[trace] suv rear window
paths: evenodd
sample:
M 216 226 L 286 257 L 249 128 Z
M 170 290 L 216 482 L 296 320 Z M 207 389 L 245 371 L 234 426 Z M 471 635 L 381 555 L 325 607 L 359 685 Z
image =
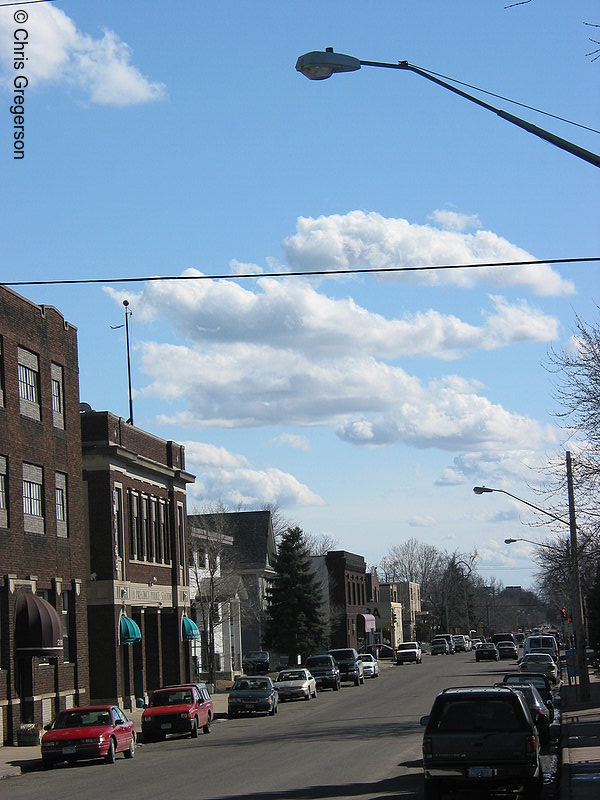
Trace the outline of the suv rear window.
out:
M 446 731 L 478 732 L 527 730 L 523 714 L 518 711 L 508 697 L 500 700 L 477 698 L 473 697 L 446 701 L 439 704 L 437 713 L 432 721 L 433 730 Z
M 327 655 L 321 656 L 312 656 L 308 658 L 306 662 L 307 666 L 327 665 L 331 665 L 331 657 Z
M 353 649 L 341 649 L 335 650 L 330 651 L 332 656 L 337 659 L 354 659 L 355 655 Z

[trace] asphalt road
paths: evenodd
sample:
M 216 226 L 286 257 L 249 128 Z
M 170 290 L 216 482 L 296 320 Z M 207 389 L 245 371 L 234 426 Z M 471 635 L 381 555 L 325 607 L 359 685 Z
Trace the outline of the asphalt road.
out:
M 148 745 L 140 744 L 132 762 L 119 757 L 116 764 L 86 763 L 24 774 L 0 783 L 0 797 L 21 800 L 43 797 L 104 798 L 122 797 L 131 800 L 285 800 L 375 800 L 381 798 L 422 798 L 421 739 L 420 717 L 429 712 L 435 693 L 450 685 L 489 685 L 516 667 L 511 663 L 475 663 L 472 653 L 449 656 L 424 656 L 422 665 L 395 666 L 382 662 L 381 676 L 358 687 L 345 683 L 340 692 L 322 691 L 315 700 L 281 704 L 277 716 L 257 716 L 215 721 L 210 735 L 200 735 L 198 739 L 176 738 Z M 555 782 L 550 781 L 544 790 L 545 800 L 555 797 Z M 544 758 L 549 776 L 555 768 L 551 752 Z

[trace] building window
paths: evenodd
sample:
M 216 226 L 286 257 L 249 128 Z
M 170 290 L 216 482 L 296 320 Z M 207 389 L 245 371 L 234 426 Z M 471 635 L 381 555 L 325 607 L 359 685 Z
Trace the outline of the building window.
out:
M 159 501 L 159 533 L 161 541 L 161 547 L 163 558 L 163 563 L 169 563 L 171 560 L 171 550 L 168 509 L 167 504 L 163 501 Z
M 65 538 L 68 536 L 68 532 L 67 521 L 68 517 L 67 492 L 67 478 L 66 474 L 57 472 L 55 475 L 55 500 L 56 514 L 57 536 Z
M 44 533 L 43 475 L 42 468 L 31 464 L 23 463 L 23 486 L 22 493 L 23 499 L 24 531 L 34 533 Z
M 179 558 L 179 563 L 181 567 L 185 567 L 185 544 L 183 504 L 177 504 L 177 522 L 178 536 Z
M 72 594 L 70 590 L 62 590 L 62 612 L 61 616 L 62 622 L 63 644 L 63 659 L 66 663 L 72 661 L 70 647 L 70 639 L 69 635 L 70 631 L 71 607 L 71 598 Z
M 142 536 L 144 544 L 144 557 L 146 561 L 152 561 L 152 541 L 149 508 L 149 499 L 145 495 L 142 499 Z
M 20 413 L 33 419 L 40 420 L 39 367 L 38 355 L 19 347 L 18 350 L 18 386 L 20 405 Z
M 0 455 L 0 527 L 4 528 L 8 528 L 8 485 L 7 462 L 7 457 Z
M 63 374 L 63 368 L 59 365 L 51 363 L 51 396 L 53 420 L 53 426 L 64 430 L 64 397 Z
M 113 494 L 114 508 L 114 525 L 115 547 L 117 557 L 123 559 L 123 520 L 122 497 L 122 487 L 115 487 Z
M 0 407 L 4 407 L 5 403 L 5 398 L 4 389 L 5 385 L 4 376 L 4 358 L 3 341 L 0 335 Z
M 153 555 L 154 561 L 159 562 L 163 561 L 162 556 L 161 545 L 157 515 L 157 501 L 155 498 L 151 498 L 150 503 L 150 529 L 153 542 Z
M 138 559 L 138 537 L 139 515 L 139 499 L 137 495 L 132 492 L 129 492 L 130 504 L 129 502 L 130 512 L 129 528 L 130 532 L 130 555 L 131 559 Z

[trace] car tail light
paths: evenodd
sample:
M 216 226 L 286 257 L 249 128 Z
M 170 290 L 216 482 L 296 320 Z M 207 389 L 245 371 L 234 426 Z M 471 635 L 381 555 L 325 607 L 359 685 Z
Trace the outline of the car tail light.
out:
M 526 742 L 526 753 L 535 753 L 537 750 L 537 740 L 535 736 L 528 736 Z
M 432 741 L 430 737 L 424 737 L 423 742 L 423 754 L 426 755 L 431 755 L 432 753 Z

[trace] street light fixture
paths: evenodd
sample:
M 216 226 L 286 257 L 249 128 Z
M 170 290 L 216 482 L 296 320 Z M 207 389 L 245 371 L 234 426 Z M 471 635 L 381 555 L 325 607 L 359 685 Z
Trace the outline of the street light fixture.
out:
M 518 501 L 523 503 L 553 519 L 569 526 L 570 532 L 570 560 L 573 623 L 574 628 L 581 699 L 586 700 L 590 699 L 590 685 L 586 654 L 585 633 L 583 615 L 581 583 L 579 569 L 577 537 L 577 529 L 575 515 L 574 495 L 570 452 L 566 451 L 566 465 L 569 511 L 569 520 L 564 519 L 521 498 L 507 491 L 483 486 L 475 486 L 473 490 L 475 494 L 480 495 L 485 493 L 500 492 Z M 519 539 L 506 539 L 504 543 L 509 544 Z M 541 546 L 552 547 L 544 544 L 532 542 Z
M 311 80 L 324 80 L 337 73 L 358 71 L 363 66 L 372 66 L 413 72 L 442 87 L 494 113 L 509 122 L 529 132 L 595 166 L 600 168 L 600 156 L 490 104 L 436 77 L 426 70 L 405 61 L 394 63 L 362 60 L 350 55 L 336 53 L 330 47 L 323 51 L 312 51 L 300 56 L 296 63 L 296 69 Z

